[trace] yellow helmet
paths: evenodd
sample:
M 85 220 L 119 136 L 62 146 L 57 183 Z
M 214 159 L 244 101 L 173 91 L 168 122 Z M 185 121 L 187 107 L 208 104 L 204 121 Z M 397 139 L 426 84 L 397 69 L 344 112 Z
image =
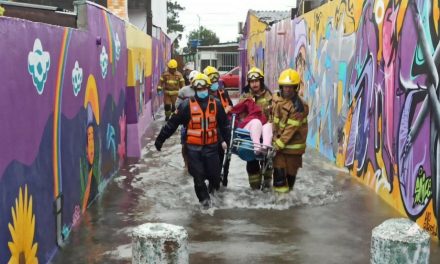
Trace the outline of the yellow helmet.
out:
M 258 80 L 264 78 L 264 75 L 262 70 L 256 67 L 252 67 L 248 72 L 247 75 L 247 79 L 248 81 L 253 80 Z
M 282 85 L 298 85 L 300 82 L 300 76 L 298 72 L 290 68 L 288 69 L 287 69 L 282 72 L 281 73 L 278 80 L 278 84 L 281 86 Z
M 202 88 L 206 87 L 207 88 L 211 85 L 211 81 L 210 81 L 209 77 L 202 73 L 199 73 L 193 78 L 192 83 L 192 87 L 197 89 L 198 88 L 202 87 Z
M 211 81 L 216 82 L 219 78 L 220 76 L 218 71 L 215 67 L 211 66 L 207 66 L 203 71 L 204 74 L 209 77 Z
M 168 65 L 167 63 L 168 68 L 172 69 L 176 69 L 178 65 L 177 61 L 173 59 L 171 59 L 168 63 Z

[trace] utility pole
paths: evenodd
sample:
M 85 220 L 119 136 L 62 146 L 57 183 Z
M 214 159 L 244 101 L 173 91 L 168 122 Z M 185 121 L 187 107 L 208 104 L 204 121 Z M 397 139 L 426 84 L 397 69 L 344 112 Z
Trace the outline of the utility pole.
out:
M 152 13 L 152 9 L 151 0 L 146 0 L 146 16 L 147 14 L 146 21 L 147 25 L 146 30 L 147 35 L 152 36 L 152 17 L 153 17 Z

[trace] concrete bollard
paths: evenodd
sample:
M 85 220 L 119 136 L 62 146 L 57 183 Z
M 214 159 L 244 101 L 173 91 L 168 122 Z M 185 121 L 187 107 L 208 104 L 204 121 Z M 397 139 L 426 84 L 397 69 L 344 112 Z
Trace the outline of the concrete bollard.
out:
M 388 264 L 429 263 L 430 247 L 430 237 L 428 233 L 422 229 L 414 222 L 408 219 L 402 218 L 392 219 L 387 220 L 380 225 L 374 228 L 372 232 L 371 251 L 371 257 L 370 262 L 376 264 Z
M 187 231 L 183 227 L 164 223 L 147 223 L 137 227 L 133 230 L 132 241 L 132 264 L 139 264 L 151 263 L 158 264 L 188 264 L 189 262 L 187 239 L 188 237 Z

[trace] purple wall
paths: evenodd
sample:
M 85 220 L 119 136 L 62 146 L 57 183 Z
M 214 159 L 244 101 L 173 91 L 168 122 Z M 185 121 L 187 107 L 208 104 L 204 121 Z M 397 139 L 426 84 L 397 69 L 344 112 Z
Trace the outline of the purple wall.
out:
M 9 249 L 8 242 L 18 249 L 25 239 L 28 245 L 38 245 L 35 256 L 42 263 L 48 262 L 57 250 L 57 238 L 60 244 L 68 235 L 72 226 L 78 223 L 81 214 L 119 168 L 120 160 L 125 154 L 125 136 L 126 126 L 124 110 L 127 61 L 125 27 L 123 21 L 93 5 L 86 7 L 89 27 L 81 30 L 55 26 L 0 16 L 0 52 L 1 56 L 0 65 L 0 104 L 1 108 L 0 151 L 0 263 L 6 263 L 16 257 Z M 97 39 L 101 40 L 98 46 Z

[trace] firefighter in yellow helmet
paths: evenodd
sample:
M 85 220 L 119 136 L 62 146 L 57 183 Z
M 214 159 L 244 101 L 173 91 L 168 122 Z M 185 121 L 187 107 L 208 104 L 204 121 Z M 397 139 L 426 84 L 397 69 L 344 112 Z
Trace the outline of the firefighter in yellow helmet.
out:
M 224 84 L 223 83 L 220 79 L 220 75 L 218 71 L 215 67 L 211 66 L 207 66 L 203 71 L 204 74 L 210 78 L 211 83 L 210 90 L 210 94 L 219 99 L 226 113 L 228 113 L 232 107 L 233 104 L 228 93 L 224 88 Z
M 225 141 L 229 141 L 228 122 L 227 117 L 220 102 L 212 96 L 210 96 L 208 91 L 210 84 L 210 79 L 205 75 L 199 72 L 192 82 L 192 86 L 196 92 L 195 96 L 185 99 L 179 106 L 176 112 L 162 128 L 156 139 L 155 144 L 156 149 L 160 151 L 164 142 L 175 132 L 179 125 L 185 125 L 187 129 L 186 139 L 188 162 L 188 170 L 194 180 L 194 186 L 196 194 L 203 208 L 209 208 L 210 204 L 210 197 L 209 193 L 219 189 L 220 185 L 220 174 L 221 170 L 219 161 L 218 150 L 219 140 L 224 149 L 228 147 Z M 205 180 L 209 180 L 209 187 L 206 186 Z
M 158 92 L 164 92 L 164 98 L 165 120 L 167 121 L 175 110 L 175 104 L 178 94 L 179 89 L 183 87 L 186 84 L 182 75 L 177 69 L 178 64 L 176 60 L 172 59 L 167 63 L 168 70 L 163 73 L 160 78 L 160 82 L 158 88 L 157 87 Z
M 270 90 L 265 86 L 264 81 L 264 74 L 262 70 L 256 67 L 252 67 L 247 74 L 247 81 L 248 83 L 243 94 L 240 96 L 239 103 L 247 99 L 251 99 L 255 101 L 256 105 L 260 107 L 263 113 L 267 119 L 267 123 L 261 128 L 264 134 L 268 129 L 270 133 L 272 129 L 271 109 L 272 111 L 272 94 Z M 260 168 L 261 166 L 260 161 L 257 160 L 247 161 L 246 168 L 248 175 L 249 184 L 251 188 L 256 190 L 261 188 L 264 192 L 270 188 L 270 183 L 272 180 L 272 170 L 268 169 L 263 176 L 260 173 Z
M 228 93 L 224 88 L 223 82 L 220 81 L 220 75 L 218 71 L 215 67 L 211 66 L 207 66 L 203 71 L 204 74 L 210 78 L 211 84 L 209 91 L 209 94 L 213 96 L 220 101 L 226 114 L 232 109 L 233 104 Z M 220 144 L 218 148 L 219 156 L 220 166 L 221 168 L 223 164 L 224 156 L 225 152 Z M 223 186 L 227 186 L 227 179 L 222 179 Z
M 307 135 L 308 131 L 307 116 L 309 112 L 309 108 L 307 104 L 298 94 L 301 82 L 299 73 L 292 69 L 286 69 L 280 75 L 278 81 L 280 91 L 274 96 L 273 117 L 273 146 L 276 150 L 276 154 L 273 161 L 274 173 L 273 187 L 276 192 L 288 192 L 293 189 L 295 182 L 298 170 L 302 165 L 302 156 L 305 152 Z

